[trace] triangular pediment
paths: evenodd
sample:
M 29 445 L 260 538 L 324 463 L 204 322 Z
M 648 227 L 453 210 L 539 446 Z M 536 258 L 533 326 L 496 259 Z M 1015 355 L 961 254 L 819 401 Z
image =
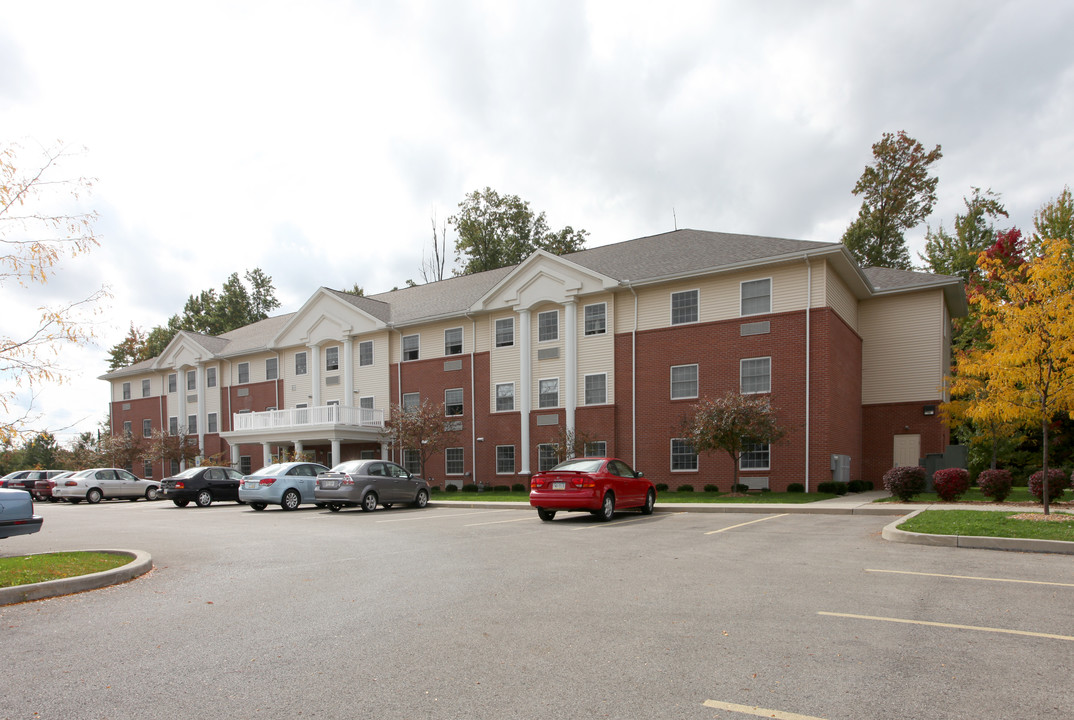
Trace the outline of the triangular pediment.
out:
M 317 292 L 300 308 L 271 342 L 271 347 L 278 348 L 297 346 L 317 345 L 327 341 L 339 341 L 345 338 L 382 329 L 386 326 L 384 322 L 343 299 L 336 293 L 325 288 L 319 288 Z
M 606 291 L 618 287 L 618 281 L 555 255 L 538 249 L 477 301 L 470 309 L 475 312 L 507 308 L 520 309 L 531 308 L 547 302 L 561 303 L 575 299 L 580 296 Z
M 218 339 L 180 330 L 153 364 L 156 369 L 170 369 L 191 366 L 210 361 L 215 357 L 215 353 L 201 341 L 210 342 Z

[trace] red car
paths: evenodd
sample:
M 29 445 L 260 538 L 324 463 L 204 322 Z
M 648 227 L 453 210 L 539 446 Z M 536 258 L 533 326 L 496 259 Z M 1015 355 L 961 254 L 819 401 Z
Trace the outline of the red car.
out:
M 537 508 L 540 520 L 551 521 L 558 511 L 588 511 L 602 521 L 609 521 L 617 508 L 639 508 L 644 515 L 652 514 L 656 499 L 656 490 L 653 484 L 621 460 L 614 458 L 586 458 L 570 459 L 548 470 L 534 475 L 531 480 L 530 505 Z

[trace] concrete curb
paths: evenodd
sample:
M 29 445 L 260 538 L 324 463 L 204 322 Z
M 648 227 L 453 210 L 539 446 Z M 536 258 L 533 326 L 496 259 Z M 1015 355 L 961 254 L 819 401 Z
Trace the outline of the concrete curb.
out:
M 138 550 L 101 549 L 83 551 L 123 555 L 131 558 L 131 562 L 116 568 L 86 575 L 32 584 L 0 588 L 0 605 L 7 605 L 88 591 L 126 582 L 146 573 L 154 567 L 149 553 Z
M 882 539 L 893 542 L 933 546 L 1043 553 L 1074 554 L 1074 542 L 1049 540 L 971 536 L 922 534 L 901 530 L 897 526 L 914 517 L 926 509 L 920 509 L 887 525 L 882 532 Z

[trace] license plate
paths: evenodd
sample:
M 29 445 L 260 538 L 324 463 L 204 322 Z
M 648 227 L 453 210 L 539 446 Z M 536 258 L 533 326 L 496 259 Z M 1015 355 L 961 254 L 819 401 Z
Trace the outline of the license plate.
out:
M 321 489 L 339 489 L 339 480 L 322 480 L 321 483 Z
M 245 484 L 245 488 L 248 489 L 255 489 L 260 486 L 258 481 L 252 481 L 250 482 L 246 482 Z
M 562 481 L 557 482 L 552 482 L 552 490 L 566 490 L 566 483 Z

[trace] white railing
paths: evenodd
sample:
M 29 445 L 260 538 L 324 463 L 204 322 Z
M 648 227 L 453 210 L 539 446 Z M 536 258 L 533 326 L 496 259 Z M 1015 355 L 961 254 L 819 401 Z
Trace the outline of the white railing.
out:
M 341 425 L 376 428 L 384 428 L 384 411 L 380 410 L 337 405 L 330 405 L 307 408 L 297 408 L 248 413 L 238 413 L 233 415 L 233 431 L 247 431 L 268 430 L 317 425 Z

